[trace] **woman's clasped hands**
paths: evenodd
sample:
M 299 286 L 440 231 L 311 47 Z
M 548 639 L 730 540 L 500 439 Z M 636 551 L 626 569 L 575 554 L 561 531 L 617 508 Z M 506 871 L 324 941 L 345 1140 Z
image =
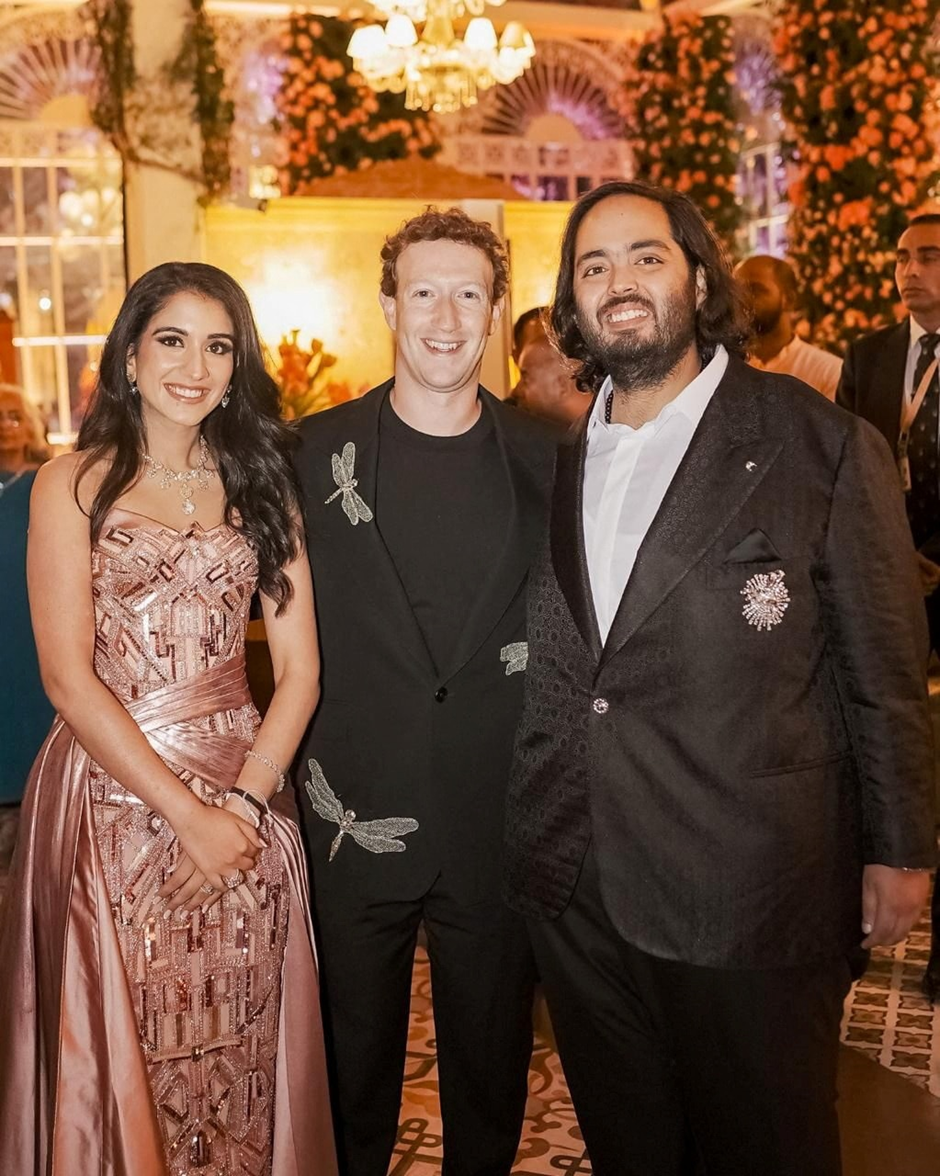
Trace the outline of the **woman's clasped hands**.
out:
M 172 874 L 167 877 L 157 894 L 166 902 L 165 918 L 178 909 L 193 911 L 198 908 L 208 909 L 218 900 L 226 889 L 235 887 L 243 880 L 244 872 L 253 868 L 259 853 L 266 845 L 257 829 L 235 812 L 209 804 L 198 803 L 190 808 L 185 817 L 173 825 L 181 851 Z

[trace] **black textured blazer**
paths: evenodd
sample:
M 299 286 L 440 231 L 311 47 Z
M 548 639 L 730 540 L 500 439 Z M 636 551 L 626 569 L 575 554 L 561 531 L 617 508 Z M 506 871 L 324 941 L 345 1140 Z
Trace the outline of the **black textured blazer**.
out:
M 475 606 L 466 618 L 451 663 L 438 674 L 381 533 L 381 503 L 374 518 L 352 522 L 333 471 L 350 442 L 354 447 L 354 492 L 371 513 L 375 508 L 380 411 L 391 381 L 361 398 L 303 420 L 297 465 L 304 492 L 307 538 L 315 592 L 322 661 L 322 698 L 301 758 L 300 797 L 315 878 L 385 898 L 414 898 L 425 892 L 439 871 L 446 868 L 452 888 L 469 900 L 498 896 L 506 790 L 525 674 L 525 585 L 530 563 L 546 528 L 557 432 L 480 389 L 483 410 L 491 414 L 504 464 L 512 510 L 503 556 L 491 569 Z M 304 786 L 308 759 L 315 758 L 344 809 L 352 809 L 360 822 L 396 816 L 418 821 L 418 829 L 402 837 L 405 851 L 372 854 L 346 837 L 331 863 L 328 854 L 338 825 L 313 814 Z
M 710 966 L 759 967 L 804 963 L 856 947 L 860 940 L 861 868 L 867 861 L 920 868 L 934 865 L 933 766 L 925 671 L 927 643 L 924 609 L 894 464 L 876 431 L 790 377 L 761 373 L 732 358 L 646 537 L 606 644 L 601 648 L 586 567 L 581 508 L 586 431 L 560 450 L 549 538 L 531 574 L 526 694 L 508 803 L 507 890 L 511 905 L 530 916 L 554 917 L 565 908 L 592 838 L 606 909 L 624 939 L 657 956 Z M 780 570 L 790 600 L 780 622 L 759 630 L 742 614 L 756 588 L 752 577 Z

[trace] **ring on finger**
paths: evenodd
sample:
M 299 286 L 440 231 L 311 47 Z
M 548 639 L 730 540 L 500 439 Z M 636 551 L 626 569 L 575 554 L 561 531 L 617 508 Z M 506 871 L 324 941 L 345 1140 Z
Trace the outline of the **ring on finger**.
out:
M 211 895 L 215 893 L 215 889 L 213 885 L 207 881 L 201 886 L 200 890 L 208 895 Z
M 228 889 L 232 890 L 240 886 L 243 880 L 243 875 L 241 870 L 236 870 L 233 874 L 228 877 L 223 877 L 222 880 L 225 885 Z

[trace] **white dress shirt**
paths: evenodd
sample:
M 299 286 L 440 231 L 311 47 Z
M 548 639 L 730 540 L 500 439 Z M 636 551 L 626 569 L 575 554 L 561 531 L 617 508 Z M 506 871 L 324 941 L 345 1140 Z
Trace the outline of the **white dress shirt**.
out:
M 606 641 L 641 545 L 682 460 L 706 408 L 727 368 L 729 354 L 719 345 L 712 359 L 678 396 L 664 406 L 656 418 L 635 429 L 628 425 L 605 422 L 606 399 L 613 386 L 608 376 L 597 397 L 587 427 L 587 445 L 583 490 L 583 517 L 585 549 L 596 616 L 602 641 Z
M 753 354 L 748 361 L 759 370 L 792 375 L 814 388 L 829 399 L 834 401 L 842 370 L 842 359 L 805 341 L 795 335 L 791 341 L 769 360 L 763 361 Z

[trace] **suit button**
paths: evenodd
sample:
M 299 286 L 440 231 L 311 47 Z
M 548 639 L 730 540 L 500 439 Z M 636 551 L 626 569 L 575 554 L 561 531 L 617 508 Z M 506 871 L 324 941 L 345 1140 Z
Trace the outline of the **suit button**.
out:
M 448 696 L 448 692 L 447 688 L 442 686 L 436 692 L 434 696 L 437 702 L 442 703 L 445 701 Z
M 592 707 L 595 713 L 600 715 L 608 713 L 609 708 L 609 704 L 608 700 L 602 697 L 598 697 L 593 700 Z

